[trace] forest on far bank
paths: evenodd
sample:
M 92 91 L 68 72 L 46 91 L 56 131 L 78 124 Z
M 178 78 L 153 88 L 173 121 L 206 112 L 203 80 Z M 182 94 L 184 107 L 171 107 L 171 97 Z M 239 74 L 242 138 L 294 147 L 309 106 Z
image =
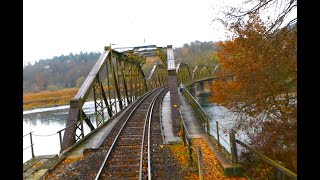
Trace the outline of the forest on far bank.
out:
M 68 88 L 80 87 L 94 65 L 101 55 L 101 52 L 80 52 L 80 54 L 74 54 L 55 56 L 50 59 L 41 59 L 33 64 L 30 63 L 23 67 L 23 93 L 33 93 L 47 90 L 52 91 Z M 210 41 L 206 42 L 194 41 L 196 42 L 186 43 L 181 47 L 174 48 L 174 54 L 176 63 L 183 62 L 193 66 L 200 64 L 214 64 L 217 60 L 215 53 L 219 48 L 218 43 Z M 152 59 L 148 65 L 149 60 L 144 66 L 143 68 L 147 78 L 155 61 Z

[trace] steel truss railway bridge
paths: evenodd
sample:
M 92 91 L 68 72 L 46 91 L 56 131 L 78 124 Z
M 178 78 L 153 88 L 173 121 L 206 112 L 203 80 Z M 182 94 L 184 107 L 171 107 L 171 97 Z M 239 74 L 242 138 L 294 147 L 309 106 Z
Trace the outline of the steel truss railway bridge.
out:
M 95 64 L 74 98 L 70 102 L 70 107 L 61 147 L 61 152 L 67 149 L 84 137 L 84 132 L 83 123 L 87 123 L 91 131 L 100 126 L 110 118 L 118 113 L 142 95 L 156 88 L 163 86 L 169 86 L 171 97 L 171 104 L 178 105 L 172 108 L 172 119 L 178 119 L 178 106 L 179 104 L 177 96 L 179 83 L 188 84 L 213 78 L 219 65 L 212 66 L 206 65 L 198 65 L 192 68 L 188 64 L 182 63 L 175 64 L 173 50 L 172 46 L 162 47 L 158 47 L 154 45 L 134 47 L 121 52 L 111 49 L 111 47 L 105 47 L 105 50 Z M 89 98 L 90 93 L 93 94 L 95 109 L 96 128 L 90 121 L 88 117 L 82 109 L 84 104 Z M 142 67 L 145 62 L 147 57 L 156 57 L 160 57 L 161 63 L 154 65 L 148 78 L 143 72 Z
M 216 78 L 227 80 L 234 80 L 233 75 L 215 76 L 219 70 L 219 65 L 199 65 L 192 67 L 184 63 L 175 63 L 172 45 L 161 47 L 151 45 L 120 49 L 122 50 L 111 49 L 108 45 L 93 67 L 75 96 L 70 101 L 70 105 L 66 127 L 58 132 L 60 140 L 60 155 L 68 153 L 79 144 L 87 140 L 90 135 L 105 127 L 110 125 L 109 133 L 101 145 L 100 152 L 94 155 L 101 162 L 100 168 L 96 167 L 92 177 L 85 171 L 83 178 L 88 179 L 125 178 L 150 179 L 159 172 L 154 172 L 154 168 L 158 170 L 162 163 L 156 162 L 159 157 L 157 151 L 162 143 L 163 133 L 160 133 L 161 129 L 160 121 L 154 120 L 160 117 L 159 106 L 160 102 L 158 97 L 164 97 L 165 92 L 170 91 L 170 102 L 172 126 L 173 132 L 177 135 L 179 130 L 182 130 L 182 138 L 185 145 L 191 146 L 190 139 L 180 109 L 181 96 L 179 96 L 178 85 L 182 84 L 187 87 L 195 83 L 210 80 Z M 230 130 L 230 141 L 228 142 L 219 135 L 219 128 L 223 127 L 216 121 L 216 125 L 213 129 L 216 133 L 217 146 L 221 148 L 220 139 L 230 144 L 231 164 L 215 153 L 226 175 L 236 176 L 243 174 L 243 169 L 239 164 L 237 154 L 236 144 L 240 145 L 273 167 L 276 173 L 276 179 L 287 178 L 296 179 L 297 175 L 273 160 L 256 151 L 236 138 L 234 130 Z M 184 95 L 196 115 L 190 119 L 198 120 L 203 128 L 206 135 L 213 137 L 210 133 L 211 128 L 209 122 L 210 116 L 206 113 L 186 89 Z M 161 61 L 153 66 L 150 75 L 146 76 L 142 69 L 147 57 L 159 57 Z M 95 110 L 93 114 L 86 114 L 83 109 L 85 103 L 93 100 Z M 84 122 L 89 127 L 91 132 L 85 136 L 84 129 Z M 199 177 L 203 179 L 202 169 L 199 165 Z M 84 165 L 94 169 L 95 163 Z M 198 152 L 198 160 L 202 154 Z M 160 175 L 156 178 L 166 178 Z M 117 122 L 111 127 L 112 122 Z M 120 119 L 115 120 L 121 115 Z

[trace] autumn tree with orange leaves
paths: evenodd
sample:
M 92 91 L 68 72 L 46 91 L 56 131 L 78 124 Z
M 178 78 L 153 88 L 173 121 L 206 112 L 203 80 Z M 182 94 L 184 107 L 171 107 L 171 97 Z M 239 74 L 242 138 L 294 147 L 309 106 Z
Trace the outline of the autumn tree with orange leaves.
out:
M 227 108 L 237 114 L 235 128 L 243 130 L 248 136 L 251 144 L 250 145 L 267 156 L 282 163 L 285 167 L 297 173 L 297 121 L 296 117 L 297 99 L 297 63 L 296 59 L 297 45 L 297 34 L 296 26 L 281 28 L 271 35 L 267 33 L 268 29 L 263 23 L 257 15 L 251 15 L 249 19 L 246 23 L 236 23 L 230 26 L 230 30 L 234 33 L 234 37 L 227 41 L 219 43 L 222 48 L 217 54 L 220 61 L 220 77 L 226 74 L 232 74 L 234 79 L 230 80 L 217 79 L 213 84 L 212 87 L 214 93 L 213 98 L 214 102 Z

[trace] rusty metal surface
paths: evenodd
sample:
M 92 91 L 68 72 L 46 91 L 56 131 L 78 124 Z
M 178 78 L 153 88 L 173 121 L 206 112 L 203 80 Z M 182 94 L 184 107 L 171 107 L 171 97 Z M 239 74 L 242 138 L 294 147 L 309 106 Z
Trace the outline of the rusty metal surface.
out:
M 79 114 L 79 107 L 73 107 L 75 108 L 70 108 L 67 121 L 66 127 L 70 126 L 70 128 L 67 128 L 65 131 L 63 138 L 62 147 L 60 151 L 61 152 L 71 146 L 76 142 L 75 139 L 75 135 L 76 127 L 71 125 L 75 124 L 77 122 L 77 118 Z
M 112 50 L 111 47 L 107 47 L 89 73 L 84 82 L 75 96 L 70 102 L 70 106 L 65 133 L 63 140 L 61 152 L 68 148 L 78 140 L 84 137 L 83 120 L 88 120 L 82 116 L 83 114 L 75 111 L 80 111 L 84 103 L 93 99 L 95 106 L 95 113 L 96 127 L 91 126 L 89 125 L 91 130 L 100 126 L 109 118 L 110 118 L 127 106 L 140 96 L 152 89 L 165 85 L 167 81 L 167 79 L 164 74 L 163 67 L 159 66 L 156 71 L 155 76 L 152 76 L 152 81 L 157 85 L 153 86 L 149 86 L 146 78 L 141 68 L 146 56 L 153 55 L 158 55 L 162 61 L 165 56 L 163 52 L 166 48 L 161 48 L 153 45 L 151 46 L 144 46 L 136 47 L 129 51 L 119 52 Z M 80 135 L 75 132 L 79 129 Z M 103 113 L 106 108 L 108 113 Z

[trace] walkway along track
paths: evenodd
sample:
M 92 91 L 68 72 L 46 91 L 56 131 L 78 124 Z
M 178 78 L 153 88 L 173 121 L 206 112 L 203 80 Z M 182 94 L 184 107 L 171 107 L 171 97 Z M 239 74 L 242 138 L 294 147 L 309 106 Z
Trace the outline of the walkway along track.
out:
M 152 134 L 151 130 L 155 126 L 158 130 L 160 123 L 156 124 L 152 123 L 153 112 L 154 106 L 156 101 L 159 96 L 165 89 L 161 89 L 156 91 L 146 98 L 139 103 L 129 115 L 119 131 L 116 136 L 112 143 L 96 176 L 95 180 L 99 179 L 114 178 L 146 179 L 151 179 L 151 143 L 151 138 Z M 160 134 L 161 137 L 161 131 Z

